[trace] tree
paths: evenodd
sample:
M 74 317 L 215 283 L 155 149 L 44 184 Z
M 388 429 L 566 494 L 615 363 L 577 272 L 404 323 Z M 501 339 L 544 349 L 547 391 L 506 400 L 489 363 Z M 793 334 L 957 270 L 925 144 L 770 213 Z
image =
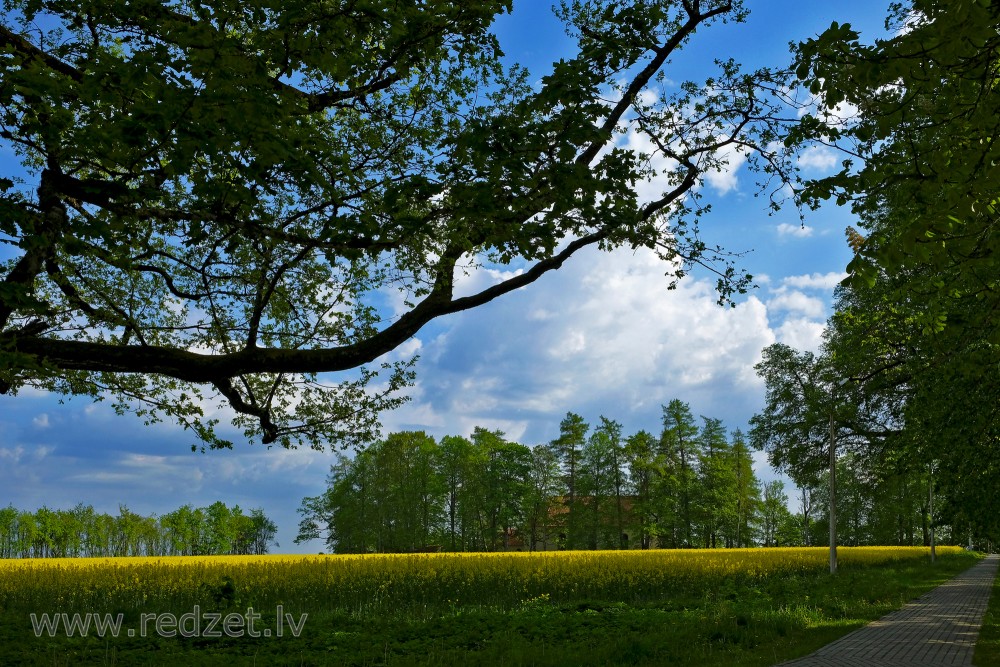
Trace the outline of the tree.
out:
M 749 279 L 698 238 L 699 184 L 735 150 L 766 172 L 784 178 L 790 173 L 778 136 L 783 77 L 766 70 L 745 73 L 728 60 L 710 80 L 661 93 L 671 58 L 713 23 L 744 20 L 741 1 L 563 2 L 556 10 L 579 47 L 539 80 L 518 66 L 505 68 L 489 25 L 512 2 L 376 1 L 332 11 L 299 1 L 246 4 L 218 1 L 174 4 L 11 0 L 0 28 L 0 141 L 20 154 L 25 175 L 0 175 L 0 230 L 15 256 L 0 266 L 0 390 L 10 393 L 28 385 L 66 394 L 115 397 L 119 410 L 176 420 L 213 448 L 230 446 L 203 405 L 228 404 L 247 437 L 284 445 L 362 444 L 376 439 L 379 412 L 398 405 L 412 376 L 412 359 L 383 360 L 435 318 L 480 306 L 556 270 L 583 248 L 646 247 L 660 254 L 674 280 L 700 264 L 718 273 L 721 302 L 746 289 Z M 485 264 L 517 265 L 516 275 L 474 294 L 455 296 L 456 274 Z M 634 185 L 649 178 L 663 185 L 653 201 L 639 201 Z M 652 147 L 646 154 L 620 145 L 623 132 L 637 133 Z M 403 312 L 390 314 L 379 305 L 398 289 Z
M 663 428 L 660 440 L 660 452 L 664 459 L 664 478 L 659 493 L 669 502 L 673 499 L 674 510 L 667 513 L 673 518 L 667 545 L 675 548 L 679 546 L 694 547 L 694 525 L 695 517 L 693 504 L 697 493 L 698 429 L 688 404 L 678 399 L 673 399 L 666 406 L 662 406 L 662 418 Z
M 765 380 L 765 408 L 750 419 L 749 440 L 754 449 L 766 451 L 771 465 L 780 472 L 787 472 L 797 479 L 818 475 L 828 461 L 829 433 L 829 418 L 831 410 L 829 376 L 823 367 L 826 360 L 818 360 L 812 352 L 800 353 L 787 345 L 775 343 L 763 350 L 761 362 L 755 367 L 759 376 Z
M 962 281 L 972 277 L 974 285 L 993 271 L 989 252 L 995 245 L 996 202 L 1000 181 L 1000 166 L 993 159 L 1000 120 L 996 116 L 1000 10 L 994 3 L 914 0 L 893 3 L 885 25 L 895 34 L 865 45 L 851 25 L 834 23 L 826 32 L 797 46 L 797 76 L 811 88 L 817 107 L 788 140 L 819 139 L 842 146 L 850 157 L 837 174 L 807 184 L 806 195 L 816 201 L 830 197 L 851 204 L 868 236 L 852 231 L 848 236 L 857 254 L 850 267 L 854 284 L 871 285 L 880 272 L 892 273 L 929 267 L 940 283 L 911 304 L 926 310 L 920 317 L 930 331 L 945 328 L 950 307 L 971 285 Z M 834 112 L 846 104 L 858 109 L 848 121 Z
M 18 510 L 9 504 L 7 507 L 0 509 L 0 557 L 5 559 L 14 558 L 18 548 L 17 543 Z
M 752 457 L 742 432 L 738 429 L 731 434 L 731 466 L 733 477 L 733 494 L 735 502 L 731 516 L 732 525 L 727 528 L 727 546 L 739 548 L 752 546 L 753 537 L 753 525 L 760 499 L 760 482 L 754 473 Z
M 658 519 L 658 499 L 655 495 L 655 482 L 659 473 L 656 446 L 657 442 L 654 436 L 646 431 L 639 431 L 626 439 L 624 454 L 628 466 L 629 476 L 633 492 L 632 515 L 639 533 L 641 549 L 649 549 L 655 536 Z
M 703 425 L 699 433 L 698 472 L 699 491 L 697 501 L 701 538 L 705 548 L 716 548 L 720 532 L 725 533 L 726 527 L 734 524 L 738 506 L 738 499 L 736 495 L 736 474 L 733 457 L 726 438 L 726 430 L 721 420 L 714 418 L 702 417 Z
M 237 532 L 233 517 L 234 512 L 221 501 L 217 501 L 205 508 L 206 527 L 206 538 L 203 546 L 207 554 L 217 555 L 234 553 L 234 544 L 237 539 Z
M 996 445 L 1000 430 L 996 410 L 982 410 L 1000 398 L 995 371 L 1000 339 L 995 258 L 1000 238 L 997 233 L 1000 169 L 995 138 L 999 131 L 997 73 L 1000 60 L 1000 8 L 996 3 L 914 0 L 894 3 L 887 24 L 894 34 L 868 45 L 849 25 L 838 24 L 798 46 L 797 73 L 816 96 L 817 110 L 807 115 L 789 142 L 818 140 L 843 148 L 848 158 L 838 174 L 806 184 L 806 199 L 850 202 L 861 230 L 848 229 L 848 239 L 855 252 L 832 337 L 833 348 L 873 380 L 864 393 L 880 397 L 895 419 L 890 434 L 879 444 L 888 459 L 908 458 L 919 467 L 940 462 L 938 482 L 949 499 L 947 510 L 972 521 L 980 531 L 1000 534 L 999 508 L 1000 458 Z M 855 107 L 858 111 L 848 123 L 835 121 L 834 108 Z
M 478 465 L 475 496 L 478 513 L 479 543 L 482 550 L 497 551 L 501 546 L 507 548 L 514 529 L 523 525 L 525 503 L 532 460 L 530 450 L 523 445 L 506 440 L 502 431 L 489 431 L 481 427 L 475 427 L 471 438 L 474 450 L 474 460 Z
M 528 480 L 527 494 L 525 499 L 526 525 L 523 532 L 527 539 L 529 550 L 534 551 L 541 541 L 541 548 L 546 549 L 550 546 L 548 542 L 548 529 L 553 515 L 559 504 L 559 498 L 565 491 L 562 481 L 558 455 L 551 446 L 537 445 L 531 449 L 531 464 Z
M 788 526 L 792 521 L 792 516 L 787 507 L 788 498 L 784 491 L 784 484 L 778 479 L 764 484 L 762 500 L 760 507 L 760 521 L 762 542 L 764 547 L 787 546 L 789 544 L 780 542 L 779 535 L 788 535 L 788 530 L 782 532 L 782 528 Z
M 474 485 L 473 480 L 473 445 L 468 439 L 457 436 L 444 436 L 439 443 L 438 474 L 442 477 L 446 493 L 445 508 L 449 546 L 451 551 L 466 550 L 467 540 L 471 534 Z
M 621 440 L 621 424 L 601 416 L 599 425 L 590 435 L 582 451 L 578 490 L 580 495 L 577 499 L 583 518 L 584 545 L 590 549 L 627 547 L 623 540 L 625 526 L 624 507 L 625 478 L 622 467 L 624 463 Z
M 277 531 L 277 526 L 274 521 L 267 517 L 261 508 L 256 508 L 251 511 L 250 517 L 251 523 L 250 555 L 263 555 L 268 553 L 271 545 L 280 546 L 274 541 Z
M 564 521 L 565 546 L 570 549 L 582 547 L 582 541 L 579 516 L 581 512 L 578 502 L 580 462 L 589 426 L 580 415 L 568 411 L 566 416 L 560 423 L 560 436 L 550 444 L 562 461 L 564 485 L 567 491 L 564 503 L 566 509 Z

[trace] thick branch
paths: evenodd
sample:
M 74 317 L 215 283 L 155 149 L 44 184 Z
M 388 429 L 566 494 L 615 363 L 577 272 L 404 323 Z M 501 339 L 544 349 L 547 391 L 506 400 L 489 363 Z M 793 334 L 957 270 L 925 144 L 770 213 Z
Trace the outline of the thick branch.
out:
M 301 349 L 251 348 L 224 354 L 213 355 L 157 346 L 115 346 L 101 343 L 32 337 L 3 340 L 12 352 L 30 355 L 61 369 L 119 373 L 155 373 L 195 383 L 217 383 L 240 375 L 256 373 L 289 373 L 296 374 L 343 371 L 368 363 L 394 349 L 418 332 L 422 326 L 435 318 L 475 307 L 533 282 L 547 272 L 557 269 L 576 252 L 607 237 L 608 231 L 600 231 L 573 241 L 562 251 L 550 258 L 537 263 L 529 270 L 477 294 L 456 299 L 450 299 L 451 277 L 442 272 L 431 294 L 393 324 L 369 338 L 351 345 L 324 349 Z M 447 259 L 441 268 L 454 265 L 454 259 Z
M 0 25 L 0 47 L 10 47 L 17 53 L 27 60 L 36 60 L 51 69 L 78 82 L 83 79 L 83 73 L 64 62 L 46 53 L 33 45 L 22 37 L 9 31 L 6 27 Z
M 639 94 L 686 38 L 691 35 L 702 22 L 729 11 L 732 7 L 728 3 L 703 14 L 689 11 L 689 18 L 664 45 L 654 50 L 654 57 L 632 81 L 626 89 L 622 97 L 612 110 L 601 128 L 602 135 L 609 137 L 624 115 L 635 101 Z M 599 140 L 594 142 L 577 157 L 576 162 L 580 164 L 590 164 L 606 144 L 606 140 Z

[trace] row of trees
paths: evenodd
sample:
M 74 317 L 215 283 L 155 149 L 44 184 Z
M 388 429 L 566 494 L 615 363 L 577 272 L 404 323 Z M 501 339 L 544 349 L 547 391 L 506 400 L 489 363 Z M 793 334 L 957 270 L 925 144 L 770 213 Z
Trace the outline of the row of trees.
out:
M 34 512 L 18 510 L 12 506 L 0 509 L 0 558 L 93 557 L 264 554 L 274 542 L 277 526 L 258 508 L 246 515 L 238 505 L 231 508 L 218 501 L 206 507 L 197 509 L 188 504 L 160 516 L 141 516 L 120 505 L 118 516 L 96 512 L 92 506 L 80 504 L 70 510 L 56 510 L 43 507 Z
M 353 459 L 342 456 L 332 469 L 327 490 L 319 496 L 303 499 L 298 542 L 323 538 L 335 552 L 406 552 L 438 547 L 448 550 L 655 548 L 771 546 L 826 543 L 825 510 L 819 509 L 825 492 L 821 481 L 803 488 L 804 505 L 797 516 L 788 509 L 789 500 L 781 480 L 762 484 L 753 471 L 750 448 L 739 429 L 729 434 L 719 419 L 703 417 L 698 425 L 688 404 L 676 399 L 663 407 L 662 429 L 657 436 L 643 430 L 624 437 L 621 424 L 602 416 L 593 428 L 578 414 L 568 413 L 561 423 L 558 439 L 532 447 L 507 440 L 502 432 L 476 428 L 470 438 L 447 436 L 438 441 L 423 432 L 396 432 L 360 451 Z M 871 487 L 859 475 L 851 493 L 841 498 L 851 525 L 846 543 L 920 543 L 927 531 L 923 507 L 908 490 L 920 481 L 908 480 L 903 499 L 911 503 L 890 516 L 868 511 L 874 504 Z M 857 472 L 845 459 L 845 479 Z
M 752 432 L 755 442 L 768 450 L 772 463 L 798 479 L 809 480 L 822 465 L 831 427 L 839 448 L 863 463 L 866 479 L 925 478 L 919 497 L 934 495 L 934 524 L 949 524 L 985 543 L 1000 536 L 1000 373 L 1000 284 L 996 257 L 1000 242 L 1000 118 L 995 111 L 1000 107 L 1000 5 L 994 2 L 950 2 L 923 0 L 893 4 L 896 32 L 888 39 L 865 44 L 849 25 L 836 25 L 798 48 L 798 75 L 814 87 L 820 111 L 803 119 L 800 138 L 844 147 L 846 160 L 840 173 L 807 184 L 806 197 L 850 202 L 860 229 L 848 228 L 848 240 L 856 255 L 837 294 L 836 314 L 829 323 L 823 348 L 816 355 L 779 345 L 767 349 L 759 370 L 767 384 L 767 403 Z M 838 106 L 857 109 L 849 123 L 835 117 Z

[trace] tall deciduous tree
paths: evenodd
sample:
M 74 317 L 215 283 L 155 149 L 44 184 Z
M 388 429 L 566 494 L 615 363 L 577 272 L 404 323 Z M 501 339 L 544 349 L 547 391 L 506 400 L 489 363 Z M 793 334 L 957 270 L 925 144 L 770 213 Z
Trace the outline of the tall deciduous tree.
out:
M 531 461 L 525 499 L 525 524 L 523 532 L 529 550 L 551 548 L 555 543 L 548 541 L 553 537 L 549 532 L 553 516 L 560 505 L 559 499 L 565 492 L 558 455 L 551 446 L 537 445 L 531 449 Z
M 867 42 L 848 24 L 838 24 L 798 46 L 797 74 L 815 93 L 817 106 L 788 140 L 819 140 L 844 148 L 847 159 L 838 173 L 807 185 L 806 197 L 850 202 L 860 229 L 849 228 L 847 237 L 855 253 L 832 341 L 839 362 L 851 361 L 856 371 L 872 378 L 864 392 L 879 397 L 895 418 L 894 431 L 882 444 L 892 458 L 906 457 L 923 466 L 939 461 L 938 482 L 952 502 L 946 506 L 997 535 L 1000 479 L 1000 421 L 995 410 L 981 408 L 1000 401 L 996 370 L 1000 337 L 996 258 L 1000 243 L 1000 150 L 996 138 L 1000 132 L 1000 87 L 1000 7 L 993 1 L 910 0 L 893 4 L 887 24 L 894 30 L 888 38 Z M 845 123 L 836 111 L 846 109 L 856 110 Z
M 698 435 L 699 449 L 697 513 L 702 545 L 708 548 L 715 548 L 721 533 L 725 532 L 726 527 L 733 525 L 737 510 L 738 503 L 734 462 L 726 435 L 726 430 L 721 420 L 714 418 L 702 417 L 703 425 Z
M 540 78 L 516 66 L 505 68 L 490 25 L 511 1 L 380 0 L 333 9 L 301 0 L 179 3 L 45 0 L 11 0 L 0 27 L 0 141 L 21 154 L 26 175 L 0 174 L 0 237 L 14 252 L 0 267 L 0 391 L 32 386 L 65 393 L 117 397 L 120 409 L 178 421 L 212 446 L 232 445 L 217 434 L 204 406 L 228 403 L 248 437 L 285 445 L 371 442 L 380 411 L 397 405 L 413 371 L 408 361 L 380 362 L 433 319 L 479 306 L 538 280 L 585 248 L 647 247 L 658 253 L 675 279 L 700 263 L 718 272 L 721 300 L 747 287 L 747 278 L 697 238 L 699 183 L 735 151 L 774 174 L 788 176 L 776 116 L 784 81 L 769 71 L 743 72 L 729 60 L 703 85 L 660 86 L 680 48 L 720 21 L 741 21 L 747 13 L 739 0 L 572 1 L 555 9 L 579 47 Z M 455 294 L 456 274 L 487 262 L 518 267 L 513 276 L 471 295 Z M 640 201 L 635 184 L 652 178 L 663 187 L 651 201 Z M 650 149 L 644 153 L 624 146 L 623 133 L 635 133 Z M 385 295 L 398 293 L 400 312 L 385 313 Z
M 787 507 L 788 498 L 784 490 L 784 484 L 779 479 L 764 484 L 761 502 L 759 509 L 759 515 L 762 545 L 766 547 L 783 546 L 789 546 L 795 543 L 791 541 L 795 538 L 794 519 L 790 511 Z
M 445 494 L 446 535 L 450 550 L 466 550 L 473 524 L 473 499 L 476 492 L 474 480 L 473 455 L 473 445 L 468 439 L 457 436 L 444 436 L 439 443 L 438 466 L 438 473 L 442 478 Z

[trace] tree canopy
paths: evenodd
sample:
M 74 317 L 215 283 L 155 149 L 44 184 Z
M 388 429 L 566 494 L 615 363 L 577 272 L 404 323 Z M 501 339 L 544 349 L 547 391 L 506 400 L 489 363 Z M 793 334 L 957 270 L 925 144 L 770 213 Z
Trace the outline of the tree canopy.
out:
M 805 184 L 804 197 L 814 203 L 830 198 L 852 207 L 859 229 L 849 227 L 846 234 L 855 254 L 829 326 L 822 354 L 816 359 L 785 348 L 770 347 L 759 370 L 768 383 L 768 406 L 755 420 L 756 445 L 769 447 L 774 461 L 794 464 L 800 453 L 809 452 L 807 430 L 835 410 L 839 432 L 852 437 L 873 475 L 902 470 L 934 470 L 933 483 L 943 495 L 939 512 L 972 524 L 981 534 L 997 535 L 1000 421 L 995 407 L 1000 403 L 997 248 L 997 210 L 1000 187 L 998 74 L 1000 70 L 1000 5 L 989 1 L 914 0 L 892 4 L 887 23 L 891 36 L 868 43 L 848 24 L 834 24 L 820 36 L 798 45 L 796 74 L 812 90 L 816 107 L 787 138 L 788 143 L 820 141 L 841 149 L 845 158 L 839 173 Z M 835 381 L 853 378 L 851 414 L 824 398 Z M 826 377 L 806 379 L 807 371 L 822 367 Z
M 512 3 L 392 0 L 332 4 L 295 0 L 156 2 L 7 0 L 0 30 L 0 140 L 19 154 L 25 171 L 0 175 L 0 239 L 12 254 L 0 267 L 0 392 L 11 393 L 28 386 L 69 394 L 115 397 L 118 410 L 177 420 L 211 446 L 232 445 L 214 430 L 218 406 L 228 406 L 248 438 L 284 445 L 369 442 L 377 431 L 378 413 L 402 401 L 400 390 L 413 380 L 413 360 L 389 355 L 433 319 L 479 306 L 539 279 L 585 247 L 650 247 L 664 259 L 664 271 L 676 280 L 697 263 L 718 272 L 720 301 L 748 287 L 748 278 L 698 238 L 699 185 L 704 174 L 726 167 L 726 151 L 739 151 L 771 175 L 788 176 L 776 115 L 783 89 L 781 78 L 767 70 L 745 73 L 729 61 L 708 82 L 668 87 L 662 78 L 679 49 L 713 23 L 742 20 L 746 13 L 738 0 L 564 1 L 555 10 L 579 45 L 576 55 L 556 62 L 537 86 L 523 67 L 505 64 L 490 23 Z M 459 276 L 486 263 L 518 266 L 513 276 L 470 295 L 455 292 Z M 659 198 L 641 202 L 634 186 L 650 178 L 663 185 Z M 644 136 L 647 153 L 627 148 L 620 139 L 629 132 Z

